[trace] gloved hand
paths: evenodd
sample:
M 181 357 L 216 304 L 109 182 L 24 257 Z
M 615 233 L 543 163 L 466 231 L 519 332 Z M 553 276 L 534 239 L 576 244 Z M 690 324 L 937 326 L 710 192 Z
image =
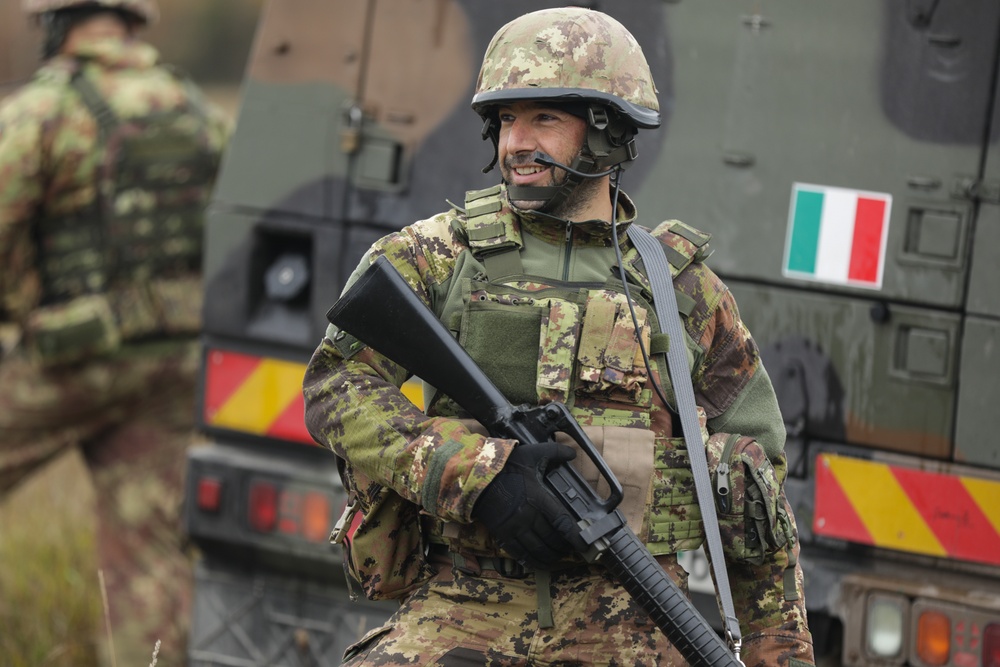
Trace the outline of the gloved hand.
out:
M 515 447 L 502 470 L 484 490 L 473 509 L 473 517 L 485 524 L 498 544 L 522 564 L 538 569 L 551 569 L 559 560 L 572 553 L 582 551 L 585 547 L 574 518 L 543 480 L 544 474 L 553 467 L 573 460 L 577 453 L 570 447 L 554 442 L 520 444 Z

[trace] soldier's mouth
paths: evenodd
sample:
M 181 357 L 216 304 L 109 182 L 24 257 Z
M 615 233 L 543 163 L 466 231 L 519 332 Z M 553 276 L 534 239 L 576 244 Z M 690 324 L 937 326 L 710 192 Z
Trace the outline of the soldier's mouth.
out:
M 513 166 L 510 168 L 511 180 L 516 184 L 521 185 L 537 181 L 544 178 L 546 173 L 550 171 L 551 168 L 532 163 L 527 165 L 519 166 Z

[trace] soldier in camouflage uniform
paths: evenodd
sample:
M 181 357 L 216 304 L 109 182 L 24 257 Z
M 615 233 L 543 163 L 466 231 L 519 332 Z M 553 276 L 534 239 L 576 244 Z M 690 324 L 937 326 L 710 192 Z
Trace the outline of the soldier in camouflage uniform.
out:
M 158 18 L 154 0 L 24 0 L 25 9 L 44 29 L 44 63 L 31 82 L 5 100 L 0 110 L 0 321 L 17 334 L 0 354 L 0 493 L 5 493 L 54 455 L 80 445 L 97 494 L 98 562 L 106 581 L 118 664 L 148 664 L 156 640 L 162 640 L 159 665 L 181 664 L 185 657 L 191 565 L 181 546 L 179 518 L 185 450 L 191 442 L 201 308 L 202 219 L 230 122 L 204 103 L 193 84 L 159 63 L 155 49 L 133 37 L 138 28 Z
M 386 256 L 513 404 L 566 403 L 626 488 L 620 510 L 666 571 L 686 592 L 687 578 L 676 552 L 696 548 L 705 540 L 687 449 L 680 431 L 664 360 L 665 340 L 651 306 L 648 278 L 624 230 L 639 219 L 631 200 L 616 188 L 621 166 L 635 157 L 634 135 L 659 124 L 657 93 L 640 47 L 623 25 L 596 11 L 570 8 L 531 12 L 501 28 L 487 49 L 472 105 L 485 121 L 503 178 L 500 186 L 467 194 L 464 206 L 415 223 L 374 243 L 352 281 L 377 257 Z M 607 572 L 576 555 L 569 515 L 539 479 L 547 466 L 571 460 L 588 479 L 597 479 L 592 465 L 563 442 L 521 443 L 487 436 L 446 396 L 429 394 L 424 411 L 405 401 L 399 389 L 408 372 L 333 326 L 311 359 L 304 383 L 307 425 L 314 437 L 346 461 L 347 484 L 362 520 L 348 516 L 345 544 L 351 569 L 369 598 L 400 598 L 401 606 L 389 621 L 348 649 L 345 665 L 461 665 L 570 664 L 640 666 L 685 664 L 678 652 Z M 723 458 L 728 466 L 729 505 L 720 509 L 719 520 L 747 666 L 810 664 L 814 661 L 805 608 L 794 520 L 781 488 L 786 473 L 783 424 L 770 381 L 731 294 L 705 263 L 709 236 L 676 220 L 654 228 L 671 266 L 712 479 Z M 631 319 L 617 265 L 628 273 L 638 324 Z M 665 387 L 666 402 L 650 389 L 655 381 Z M 654 359 L 647 372 L 639 341 Z

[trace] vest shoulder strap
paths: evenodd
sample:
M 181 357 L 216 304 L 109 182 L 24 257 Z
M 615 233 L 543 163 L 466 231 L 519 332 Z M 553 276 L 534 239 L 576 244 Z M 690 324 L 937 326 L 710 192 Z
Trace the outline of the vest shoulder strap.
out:
M 667 260 L 672 277 L 677 310 L 683 316 L 686 330 L 693 341 L 699 341 L 714 315 L 715 309 L 728 290 L 720 278 L 704 263 L 711 254 L 710 241 L 711 235 L 677 220 L 669 220 L 659 224 L 651 234 L 659 243 Z M 649 279 L 644 274 L 643 281 Z
M 466 227 L 470 246 L 475 254 L 494 252 L 511 247 L 522 246 L 520 232 L 516 229 L 514 213 L 504 205 L 501 187 L 498 185 L 487 189 L 467 192 L 465 197 Z
M 85 74 L 85 69 L 82 65 L 74 71 L 70 80 L 70 84 L 78 94 L 97 124 L 103 139 L 106 140 L 118 126 L 120 122 L 117 116 L 104 99 L 93 83 Z
M 474 255 L 484 263 L 487 274 L 491 280 L 498 280 L 509 275 L 515 275 L 521 272 L 519 251 L 523 243 L 513 212 L 504 203 L 501 186 L 497 185 L 487 189 L 467 192 L 465 199 L 465 215 L 464 223 L 470 249 Z
M 712 234 L 705 233 L 678 220 L 668 220 L 657 226 L 652 232 L 653 236 L 660 241 L 667 259 L 672 269 L 672 274 L 676 276 L 693 262 L 702 262 L 710 256 L 711 252 L 709 242 Z

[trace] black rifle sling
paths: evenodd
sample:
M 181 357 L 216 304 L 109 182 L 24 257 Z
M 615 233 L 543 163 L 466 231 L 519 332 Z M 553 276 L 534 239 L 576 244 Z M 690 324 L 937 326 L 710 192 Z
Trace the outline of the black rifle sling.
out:
M 716 588 L 722 607 L 727 638 L 738 660 L 741 644 L 740 624 L 736 617 L 722 547 L 719 525 L 713 498 L 712 486 L 697 411 L 694 393 L 687 361 L 684 329 L 679 313 L 670 270 L 662 244 L 648 231 L 633 222 L 626 232 L 641 257 L 651 286 L 656 314 L 662 331 L 668 335 L 667 361 L 685 442 L 688 449 L 716 584 Z

